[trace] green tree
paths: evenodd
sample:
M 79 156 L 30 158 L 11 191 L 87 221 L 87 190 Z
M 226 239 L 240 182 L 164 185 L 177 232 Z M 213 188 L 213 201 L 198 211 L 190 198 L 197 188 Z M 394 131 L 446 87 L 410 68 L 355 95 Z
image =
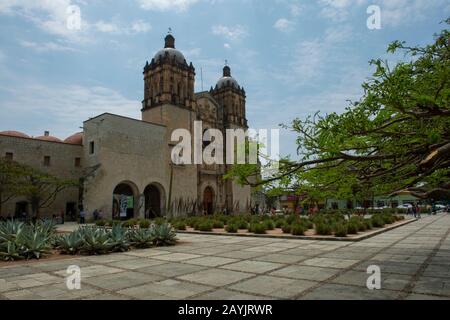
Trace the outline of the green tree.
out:
M 342 114 L 333 113 L 324 115 L 317 113 L 303 120 L 295 119 L 289 127 L 298 134 L 297 141 L 300 161 L 281 160 L 278 174 L 260 180 L 253 184 L 286 183 L 303 184 L 304 188 L 316 189 L 320 187 L 320 193 L 344 196 L 350 196 L 355 190 L 359 190 L 360 197 L 364 194 L 408 193 L 421 198 L 432 198 L 437 199 L 450 197 L 450 87 L 449 83 L 450 67 L 449 30 L 443 29 L 431 45 L 410 47 L 403 42 L 397 41 L 388 46 L 388 53 L 403 52 L 408 59 L 392 67 L 385 61 L 377 59 L 370 62 L 376 69 L 371 79 L 363 84 L 364 94 L 359 101 L 351 103 Z M 233 174 L 238 176 L 240 180 L 252 184 L 248 177 L 257 175 L 256 169 L 250 173 L 247 166 L 246 170 L 236 168 Z M 445 24 L 450 24 L 450 18 Z
M 25 168 L 17 162 L 3 158 L 0 158 L 0 217 L 2 212 L 2 205 L 13 198 L 21 195 L 20 180 L 22 176 L 25 171 Z

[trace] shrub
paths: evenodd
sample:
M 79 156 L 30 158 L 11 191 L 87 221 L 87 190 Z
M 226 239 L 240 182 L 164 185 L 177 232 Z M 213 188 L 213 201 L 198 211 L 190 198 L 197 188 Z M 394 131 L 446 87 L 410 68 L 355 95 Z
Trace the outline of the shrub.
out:
M 161 217 L 157 217 L 159 218 L 154 219 L 153 223 L 156 225 L 162 225 L 167 223 L 166 219 Z
M 139 222 L 139 227 L 143 229 L 146 229 L 150 227 L 151 223 L 151 221 L 146 219 L 144 219 Z
M 371 217 L 371 222 L 373 227 L 377 228 L 384 227 L 385 223 L 384 224 L 384 220 L 380 215 L 376 214 Z
M 315 230 L 318 235 L 331 235 L 332 231 L 331 225 L 327 223 L 324 222 L 320 222 L 315 224 Z
M 252 223 L 250 226 L 249 231 L 256 234 L 265 234 L 266 232 L 266 227 L 264 223 Z
M 107 223 L 108 222 L 102 219 L 101 220 L 97 220 L 95 223 L 97 227 L 98 226 L 102 227 L 106 226 Z
M 278 219 L 275 224 L 275 227 L 278 228 L 282 228 L 282 225 L 283 227 L 286 223 L 285 219 L 281 218 L 282 219 Z
M 137 224 L 138 226 L 138 222 L 137 219 L 129 219 L 131 220 L 126 220 L 128 221 L 123 222 L 122 226 L 125 228 L 134 228 Z M 117 225 L 116 223 L 115 225 Z
M 200 223 L 199 222 L 198 227 L 197 225 L 199 231 L 203 231 L 204 232 L 208 231 L 212 231 L 213 227 L 213 226 L 212 222 L 208 221 L 205 221 Z
M 291 215 L 287 216 L 285 220 L 286 220 L 287 223 L 291 225 L 292 224 L 296 221 L 298 217 L 295 215 Z
M 248 222 L 245 220 L 242 220 L 238 221 L 237 225 L 238 229 L 243 230 L 248 229 L 249 225 L 248 227 Z
M 358 225 L 355 221 L 351 221 L 347 223 L 347 233 L 350 234 L 357 234 L 358 232 Z
M 268 230 L 274 230 L 275 226 L 274 222 L 271 220 L 266 220 L 264 223 L 264 225 L 267 231 Z
M 347 229 L 347 225 L 343 223 L 339 223 L 335 225 L 335 230 L 334 232 L 336 237 L 346 237 L 347 235 L 348 230 Z
M 280 228 L 282 229 L 283 233 L 290 234 L 292 230 L 292 226 L 286 223 Z
M 186 230 L 186 225 L 183 221 L 179 221 L 175 223 L 173 224 L 175 225 L 173 225 L 176 230 Z
M 373 228 L 372 223 L 370 219 L 365 219 L 364 223 L 366 228 L 366 230 L 371 230 Z
M 239 228 L 238 227 L 236 224 L 228 224 L 225 229 L 227 232 L 232 233 L 237 233 Z
M 297 223 L 293 225 L 292 226 L 291 231 L 292 235 L 302 236 L 306 230 L 306 228 L 303 224 Z
M 220 220 L 216 220 L 214 221 L 213 222 L 213 228 L 224 228 L 224 222 L 223 222 Z

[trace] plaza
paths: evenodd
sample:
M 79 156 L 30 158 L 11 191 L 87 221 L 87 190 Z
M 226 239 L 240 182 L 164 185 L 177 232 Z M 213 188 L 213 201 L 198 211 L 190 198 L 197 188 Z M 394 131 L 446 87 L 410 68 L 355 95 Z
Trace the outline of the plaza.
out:
M 77 256 L 73 258 L 24 262 L 0 265 L 0 299 L 100 299 L 104 300 L 143 299 L 207 300 L 326 299 L 450 299 L 450 214 L 443 213 L 433 216 L 425 216 L 419 220 L 359 242 L 339 241 L 324 241 L 207 235 L 178 234 L 179 242 L 176 246 L 146 249 L 100 256 Z M 68 290 L 66 285 L 67 267 L 75 264 L 81 268 L 81 290 Z M 367 269 L 371 264 L 381 268 L 381 290 L 369 290 L 366 285 Z

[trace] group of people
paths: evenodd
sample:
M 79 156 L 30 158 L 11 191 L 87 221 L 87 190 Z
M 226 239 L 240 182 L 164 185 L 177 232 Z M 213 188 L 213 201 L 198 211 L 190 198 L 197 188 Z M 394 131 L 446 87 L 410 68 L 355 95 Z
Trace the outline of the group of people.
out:
M 421 207 L 417 204 L 419 203 L 413 203 L 412 206 L 408 208 L 408 214 L 413 214 L 414 217 L 420 219 L 421 217 Z

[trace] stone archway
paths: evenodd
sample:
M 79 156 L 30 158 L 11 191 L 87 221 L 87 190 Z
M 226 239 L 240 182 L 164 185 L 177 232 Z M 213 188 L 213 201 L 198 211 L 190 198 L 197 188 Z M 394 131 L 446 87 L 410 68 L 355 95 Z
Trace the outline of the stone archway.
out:
M 138 190 L 135 184 L 131 182 L 126 181 L 120 183 L 114 188 L 113 195 L 113 210 L 112 215 L 113 219 L 118 219 L 125 220 L 134 218 L 139 215 L 138 205 Z
M 206 213 L 206 214 L 210 215 L 214 214 L 214 197 L 215 197 L 213 188 L 209 186 L 207 187 L 206 187 L 203 193 L 203 208 Z
M 164 215 L 165 201 L 164 189 L 159 184 L 153 183 L 147 186 L 144 191 L 145 207 L 145 218 L 150 219 L 163 216 Z

